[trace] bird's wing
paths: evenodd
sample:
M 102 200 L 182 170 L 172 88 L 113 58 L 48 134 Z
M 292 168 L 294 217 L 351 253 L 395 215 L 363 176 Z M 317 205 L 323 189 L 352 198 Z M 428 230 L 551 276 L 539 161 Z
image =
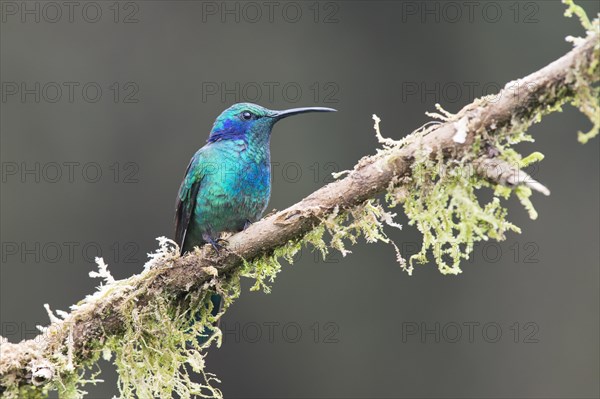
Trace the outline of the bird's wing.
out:
M 201 156 L 201 152 L 197 152 L 189 163 L 183 180 L 180 187 L 176 202 L 175 225 L 175 240 L 183 251 L 186 235 L 194 210 L 196 203 L 196 198 L 204 176 L 202 168 L 197 167 Z

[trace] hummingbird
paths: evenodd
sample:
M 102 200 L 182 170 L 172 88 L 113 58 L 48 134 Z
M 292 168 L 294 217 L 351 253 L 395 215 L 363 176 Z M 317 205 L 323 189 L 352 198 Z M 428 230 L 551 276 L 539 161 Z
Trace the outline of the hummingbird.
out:
M 239 232 L 261 218 L 270 199 L 271 189 L 270 140 L 273 127 L 280 120 L 293 115 L 311 112 L 332 112 L 336 109 L 321 107 L 308 107 L 283 110 L 271 110 L 253 103 L 237 103 L 223 111 L 216 119 L 205 145 L 194 154 L 187 168 L 176 199 L 175 222 L 175 240 L 181 248 L 181 254 L 192 251 L 194 247 L 209 243 L 218 252 L 222 248 L 220 234 L 224 232 Z M 220 309 L 221 297 L 215 293 L 210 297 L 213 304 L 212 315 L 216 316 Z

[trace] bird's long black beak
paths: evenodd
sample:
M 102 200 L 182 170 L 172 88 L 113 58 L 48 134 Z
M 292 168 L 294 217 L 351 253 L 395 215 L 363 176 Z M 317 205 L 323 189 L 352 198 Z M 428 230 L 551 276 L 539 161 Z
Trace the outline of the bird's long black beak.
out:
M 270 116 L 278 120 L 286 117 L 303 113 L 314 112 L 335 112 L 338 110 L 334 109 L 325 107 L 304 107 L 300 108 L 296 108 L 285 110 L 278 111 L 274 111 Z

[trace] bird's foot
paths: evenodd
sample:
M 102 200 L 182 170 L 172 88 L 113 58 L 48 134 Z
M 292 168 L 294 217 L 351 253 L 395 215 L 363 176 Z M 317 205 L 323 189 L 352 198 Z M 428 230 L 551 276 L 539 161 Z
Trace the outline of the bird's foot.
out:
M 246 230 L 249 226 L 253 224 L 254 223 L 249 220 L 246 220 L 245 224 L 244 225 L 243 230 Z
M 220 255 L 220 250 L 224 247 L 215 241 L 211 241 L 213 242 L 210 242 L 211 246 L 212 246 L 217 254 L 218 255 Z
M 217 254 L 218 255 L 220 255 L 220 250 L 222 249 L 226 249 L 225 246 L 229 243 L 225 240 L 220 238 L 215 239 L 208 235 L 209 234 L 204 234 L 206 235 L 203 235 L 203 239 L 213 247 Z
M 223 238 L 218 238 L 216 241 L 217 245 L 221 248 L 219 249 L 227 249 L 228 244 L 229 246 L 229 241 Z

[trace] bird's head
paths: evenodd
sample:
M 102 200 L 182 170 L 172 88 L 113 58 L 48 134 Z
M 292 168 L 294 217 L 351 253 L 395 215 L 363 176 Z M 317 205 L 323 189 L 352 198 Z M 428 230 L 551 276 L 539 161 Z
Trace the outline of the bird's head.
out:
M 279 111 L 267 109 L 256 104 L 248 103 L 237 103 L 222 112 L 216 119 L 207 142 L 213 142 L 221 140 L 236 139 L 256 139 L 260 141 L 266 141 L 270 136 L 271 130 L 276 122 L 288 116 L 310 112 L 331 112 L 336 110 L 331 108 L 317 107 L 313 107 L 297 108 Z

